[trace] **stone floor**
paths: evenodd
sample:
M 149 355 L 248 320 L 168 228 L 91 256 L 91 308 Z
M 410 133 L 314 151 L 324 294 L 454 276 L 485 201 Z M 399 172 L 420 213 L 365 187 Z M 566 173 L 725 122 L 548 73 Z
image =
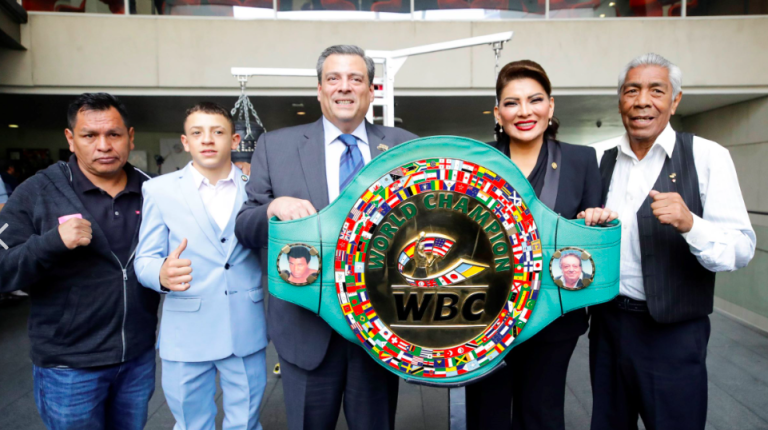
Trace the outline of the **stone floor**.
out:
M 716 312 L 712 317 L 712 333 L 709 345 L 708 363 L 709 375 L 709 407 L 707 430 L 732 430 L 768 429 L 768 335 L 743 325 Z M 36 430 L 45 428 L 37 414 L 32 391 L 32 366 L 28 356 L 28 339 L 26 333 L 27 303 L 0 309 L 0 430 Z M 396 428 L 406 430 L 448 429 L 448 390 L 411 385 L 401 382 Z M 571 361 L 568 375 L 565 407 L 566 427 L 570 430 L 588 429 L 592 405 L 588 369 L 587 336 L 583 336 Z M 270 373 L 262 407 L 261 422 L 265 430 L 286 429 L 282 385 L 279 378 Z M 150 403 L 150 415 L 146 429 L 172 429 L 174 422 L 163 397 L 158 366 L 157 389 Z M 277 360 L 275 350 L 270 344 L 267 356 L 269 370 Z M 342 413 L 336 429 L 347 429 Z M 221 392 L 216 396 L 221 411 Z M 217 428 L 221 427 L 221 412 L 217 421 Z

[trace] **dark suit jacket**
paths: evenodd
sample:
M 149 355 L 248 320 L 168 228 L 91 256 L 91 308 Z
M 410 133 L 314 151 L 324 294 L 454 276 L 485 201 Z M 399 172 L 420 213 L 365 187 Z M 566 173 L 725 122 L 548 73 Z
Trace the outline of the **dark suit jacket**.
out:
M 281 129 L 263 134 L 257 142 L 251 165 L 251 177 L 246 187 L 248 199 L 238 215 L 235 232 L 239 242 L 245 246 L 253 249 L 266 248 L 268 229 L 267 209 L 272 200 L 278 197 L 287 196 L 309 200 L 318 211 L 329 205 L 325 164 L 325 146 L 322 118 L 314 123 Z M 319 366 L 325 355 L 332 332 L 331 327 L 311 311 L 270 296 L 268 307 L 268 331 L 280 357 L 306 370 L 311 370 Z M 366 128 L 372 160 L 382 152 L 377 148 L 382 143 L 390 147 L 417 138 L 414 134 L 401 129 L 374 125 L 366 122 Z
M 564 218 L 575 219 L 578 213 L 585 209 L 601 206 L 602 183 L 595 150 L 591 147 L 558 142 L 561 150 L 560 174 L 556 202 L 553 210 Z M 551 324 L 531 339 L 531 341 L 555 341 L 578 336 L 586 332 L 588 325 L 588 319 L 585 310 L 581 309 L 566 314 Z M 488 142 L 506 155 L 509 151 L 502 147 L 508 143 L 505 138 L 503 142 Z

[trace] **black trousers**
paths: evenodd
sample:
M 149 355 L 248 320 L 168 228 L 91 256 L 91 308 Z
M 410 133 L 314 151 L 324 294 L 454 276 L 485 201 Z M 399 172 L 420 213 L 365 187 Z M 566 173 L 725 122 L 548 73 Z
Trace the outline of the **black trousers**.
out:
M 312 370 L 303 369 L 280 358 L 281 371 L 286 408 L 288 430 L 335 430 L 342 402 L 349 430 L 393 430 L 398 396 L 399 378 L 374 361 L 361 347 L 350 342 L 333 332 L 326 356 L 318 367 Z
M 707 410 L 707 376 L 706 361 L 707 345 L 710 334 L 710 322 L 708 316 L 672 324 L 661 324 L 655 321 L 648 312 L 634 312 L 619 309 L 613 301 L 591 309 L 590 340 L 590 366 L 593 394 L 592 430 L 612 430 L 637 429 L 638 414 L 648 430 L 668 430 L 704 429 Z
M 578 336 L 554 341 L 540 341 L 535 339 L 540 333 L 510 351 L 505 358 L 507 366 L 476 383 L 466 387 L 467 420 L 468 429 L 489 430 L 503 429 L 528 430 L 561 430 L 565 429 L 564 418 L 564 401 L 566 377 L 569 362 L 578 341 Z

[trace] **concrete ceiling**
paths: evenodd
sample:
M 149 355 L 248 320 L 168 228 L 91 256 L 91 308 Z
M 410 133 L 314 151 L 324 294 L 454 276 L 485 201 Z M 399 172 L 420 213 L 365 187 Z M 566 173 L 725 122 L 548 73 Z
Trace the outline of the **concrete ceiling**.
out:
M 421 136 L 447 134 L 464 136 L 484 140 L 492 140 L 493 116 L 482 112 L 492 110 L 494 103 L 493 96 L 410 96 L 396 98 L 395 116 L 403 121 L 397 124 Z M 564 141 L 580 144 L 590 144 L 623 134 L 623 128 L 617 109 L 617 100 L 615 95 L 556 95 L 556 114 L 561 123 L 559 138 Z M 122 96 L 137 132 L 180 132 L 185 109 L 201 100 L 210 100 L 229 108 L 235 104 L 235 97 L 175 97 L 171 96 L 161 97 Z M 63 129 L 66 125 L 66 107 L 73 96 L 44 95 L 0 94 L 0 115 L 4 124 L 16 124 L 25 129 Z M 310 122 L 320 117 L 321 112 L 316 98 L 307 96 L 276 96 L 272 97 L 252 97 L 251 101 L 268 130 Z M 677 114 L 685 116 L 762 96 L 753 94 L 701 95 L 685 94 Z M 600 128 L 595 125 L 599 119 L 603 123 Z

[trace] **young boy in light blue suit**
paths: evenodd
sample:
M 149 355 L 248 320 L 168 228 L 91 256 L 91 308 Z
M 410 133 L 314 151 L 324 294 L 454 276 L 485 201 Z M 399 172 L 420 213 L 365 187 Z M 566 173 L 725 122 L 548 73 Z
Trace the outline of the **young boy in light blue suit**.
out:
M 239 244 L 234 233 L 236 215 L 246 198 L 244 187 L 248 179 L 231 161 L 231 150 L 237 147 L 241 137 L 235 133 L 232 118 L 225 109 L 212 103 L 200 103 L 187 111 L 181 143 L 194 160 L 182 170 L 169 173 L 146 182 L 143 187 L 143 217 L 135 261 L 135 270 L 142 285 L 165 294 L 158 348 L 162 359 L 162 384 L 168 405 L 176 420 L 175 430 L 214 429 L 217 410 L 214 397 L 216 390 L 215 376 L 218 371 L 223 392 L 224 429 L 261 429 L 258 412 L 266 382 L 265 348 L 267 340 L 260 267 L 257 255 Z

